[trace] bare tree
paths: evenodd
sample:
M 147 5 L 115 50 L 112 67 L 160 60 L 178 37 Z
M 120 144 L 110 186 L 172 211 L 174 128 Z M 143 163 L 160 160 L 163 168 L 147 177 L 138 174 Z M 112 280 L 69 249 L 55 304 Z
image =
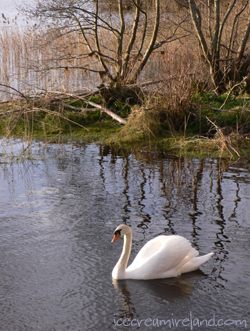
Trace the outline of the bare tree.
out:
M 246 76 L 248 76 L 248 68 L 250 63 L 249 50 L 250 18 L 250 7 L 249 0 L 232 0 L 228 1 L 216 0 L 175 0 L 181 6 L 190 12 L 192 21 L 202 54 L 210 70 L 211 79 L 216 90 L 219 91 L 224 90 L 228 84 L 235 84 L 241 81 L 247 82 Z
M 44 70 L 59 69 L 71 70 L 75 69 L 97 74 L 101 83 L 98 87 L 106 100 L 115 92 L 127 90 L 129 86 L 135 84 L 154 49 L 162 45 L 166 40 L 157 41 L 160 21 L 160 7 L 159 0 L 151 1 L 150 11 L 147 7 L 147 1 L 135 0 L 130 1 L 130 11 L 126 10 L 128 1 L 122 0 L 103 2 L 99 0 L 92 1 L 88 0 L 36 0 L 35 5 L 24 9 L 27 15 L 40 20 L 41 42 L 39 46 L 49 44 L 57 49 L 47 62 L 42 64 Z M 37 60 L 37 70 L 41 70 L 41 63 Z

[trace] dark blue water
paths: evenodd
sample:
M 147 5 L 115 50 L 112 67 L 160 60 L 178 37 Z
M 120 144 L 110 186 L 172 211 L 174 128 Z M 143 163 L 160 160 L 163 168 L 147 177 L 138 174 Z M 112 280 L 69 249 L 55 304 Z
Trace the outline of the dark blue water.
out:
M 229 166 L 217 160 L 208 160 L 168 158 L 159 158 L 153 155 L 113 155 L 109 149 L 95 145 L 81 146 L 50 145 L 45 148 L 42 144 L 33 144 L 29 157 L 17 158 L 22 150 L 24 156 L 27 151 L 25 144 L 1 144 L 0 171 L 0 330 L 11 331 L 33 331 L 131 330 L 246 330 L 250 328 L 249 298 L 250 260 L 249 256 L 250 244 L 250 177 L 249 164 L 236 164 Z M 123 222 L 132 226 L 133 234 L 132 259 L 143 245 L 149 240 L 160 234 L 177 234 L 187 237 L 202 255 L 213 251 L 215 255 L 197 271 L 174 279 L 143 281 L 130 280 L 114 282 L 111 277 L 112 270 L 121 253 L 123 241 L 119 239 L 115 244 L 111 244 L 114 229 Z

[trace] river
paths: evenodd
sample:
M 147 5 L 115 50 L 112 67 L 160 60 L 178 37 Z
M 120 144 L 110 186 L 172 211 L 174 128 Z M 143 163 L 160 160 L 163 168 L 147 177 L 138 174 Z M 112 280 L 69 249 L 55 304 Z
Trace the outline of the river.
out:
M 165 157 L 161 158 L 156 155 L 115 155 L 107 148 L 95 145 L 80 146 L 74 145 L 45 145 L 41 143 L 33 143 L 28 158 L 20 158 L 27 150 L 28 146 L 16 141 L 6 144 L 1 141 L 0 160 L 0 297 L 1 307 L 0 312 L 1 330 L 10 331 L 47 331 L 136 330 L 140 325 L 140 330 L 238 330 L 249 329 L 250 321 L 249 305 L 250 249 L 250 177 L 249 164 L 237 164 L 225 167 L 219 160 L 182 159 Z M 133 231 L 133 243 L 130 261 L 147 241 L 158 235 L 178 234 L 186 237 L 203 254 L 214 252 L 214 256 L 197 271 L 172 279 L 144 281 L 129 280 L 114 282 L 110 274 L 121 253 L 123 243 L 121 239 L 112 244 L 113 231 L 121 222 L 130 225 Z

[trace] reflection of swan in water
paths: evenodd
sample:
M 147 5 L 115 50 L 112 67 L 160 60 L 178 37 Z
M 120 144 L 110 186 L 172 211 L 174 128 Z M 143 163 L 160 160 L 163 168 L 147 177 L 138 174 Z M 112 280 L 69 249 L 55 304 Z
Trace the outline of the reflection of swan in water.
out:
M 119 280 L 113 279 L 113 284 L 118 293 L 119 293 L 122 300 L 122 306 L 119 310 L 117 314 L 120 318 L 127 318 L 132 319 L 138 317 L 136 311 L 137 305 L 137 301 L 141 307 L 141 303 L 142 297 L 147 301 L 150 297 L 155 297 L 168 302 L 168 303 L 172 303 L 178 300 L 185 300 L 189 298 L 195 288 L 194 283 L 203 279 L 207 277 L 205 275 L 202 271 L 198 270 L 191 273 L 182 275 L 178 278 L 174 278 L 151 280 Z M 147 294 L 146 299 L 145 294 Z
M 113 279 L 140 279 L 144 280 L 176 277 L 182 274 L 196 270 L 204 263 L 209 260 L 213 253 L 198 257 L 199 252 L 191 246 L 191 243 L 186 239 L 178 235 L 164 236 L 159 236 L 149 241 L 139 252 L 131 265 L 127 268 L 128 261 L 130 256 L 132 244 L 132 231 L 129 226 L 122 224 L 116 228 L 112 242 L 115 242 L 119 237 L 124 235 L 124 244 L 121 256 L 113 270 L 112 275 Z
M 122 302 L 122 307 L 119 309 L 117 314 L 119 318 L 123 318 L 125 317 L 131 319 L 133 319 L 136 314 L 136 311 L 133 304 L 131 299 L 131 295 L 126 282 L 125 280 L 120 280 L 120 281 L 113 279 L 113 284 L 118 293 L 118 294 L 122 294 L 120 295 Z
M 149 293 L 149 294 L 167 301 L 173 301 L 177 299 L 184 299 L 189 297 L 194 289 L 194 283 L 202 279 L 206 278 L 206 276 L 200 269 L 191 273 L 182 275 L 180 277 L 176 278 L 161 279 L 140 281 L 136 280 L 117 280 L 113 279 L 113 284 L 117 291 L 118 291 L 123 295 L 127 302 L 131 302 L 129 287 L 132 292 L 133 287 L 136 292 Z

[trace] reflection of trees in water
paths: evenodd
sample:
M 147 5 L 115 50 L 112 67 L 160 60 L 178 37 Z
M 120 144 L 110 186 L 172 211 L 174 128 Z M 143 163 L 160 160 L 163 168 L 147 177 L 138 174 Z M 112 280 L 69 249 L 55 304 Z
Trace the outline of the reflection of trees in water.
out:
M 234 205 L 235 205 L 231 214 L 229 218 L 230 221 L 234 218 L 236 217 L 236 213 L 239 203 L 241 200 L 241 199 L 239 195 L 240 190 L 240 186 L 236 176 L 235 175 L 235 179 L 236 191 L 235 190 L 236 196 L 234 201 Z
M 1 168 L 2 178 L 1 177 L 2 187 L 4 182 L 7 182 L 9 194 L 12 196 L 15 194 L 18 189 L 20 189 L 20 185 L 22 185 L 24 191 L 29 192 L 27 195 L 28 200 L 32 198 L 32 192 L 34 188 L 34 181 L 32 177 L 33 171 L 33 166 L 31 166 L 30 161 L 25 160 L 21 162 L 23 163 L 15 163 L 17 162 L 6 163 L 2 164 Z
M 230 188 L 234 193 L 234 198 L 227 208 L 232 210 L 228 219 L 224 215 L 224 202 L 228 194 L 223 181 L 227 171 L 219 160 L 212 160 L 173 158 L 160 158 L 146 155 L 133 156 L 129 155 L 123 159 L 123 163 L 117 166 L 116 170 L 121 175 L 115 179 L 123 182 L 123 191 L 124 201 L 123 205 L 124 215 L 123 219 L 125 223 L 141 228 L 141 233 L 147 240 L 154 236 L 162 233 L 173 234 L 182 234 L 192 238 L 192 243 L 198 250 L 200 246 L 207 245 L 210 250 L 213 243 L 215 254 L 215 267 L 212 274 L 216 278 L 222 278 L 223 262 L 227 260 L 228 250 L 231 240 L 227 232 L 228 222 L 235 217 L 240 201 L 239 195 L 241 183 L 237 175 L 237 167 L 234 177 L 231 177 L 231 184 Z M 243 180 L 242 184 L 247 183 Z
M 245 200 L 242 190 L 250 186 L 249 174 L 242 164 L 239 170 L 235 164 L 233 168 L 224 169 L 222 163 L 218 160 L 209 160 L 174 158 L 159 158 L 155 155 L 117 155 L 105 146 L 65 146 L 45 146 L 35 153 L 37 160 L 27 160 L 17 163 L 1 163 L 1 179 L 8 187 L 10 195 L 14 195 L 18 188 L 22 186 L 23 194 L 32 200 L 32 193 L 36 188 L 37 172 L 47 179 L 47 186 L 68 188 L 76 196 L 81 197 L 81 193 L 85 188 L 95 192 L 95 196 L 108 194 L 119 202 L 121 219 L 126 223 L 139 228 L 136 235 L 141 234 L 148 240 L 155 236 L 163 233 L 170 234 L 180 234 L 191 238 L 192 244 L 198 248 L 203 245 L 214 245 L 216 268 L 213 274 L 218 278 L 223 270 L 223 262 L 227 260 L 228 250 L 232 239 L 228 233 L 229 224 L 238 226 L 241 221 L 239 215 Z M 58 173 L 61 174 L 61 181 L 57 182 Z M 228 186 L 230 190 L 230 196 L 228 196 Z M 250 208 L 245 204 L 244 209 Z

